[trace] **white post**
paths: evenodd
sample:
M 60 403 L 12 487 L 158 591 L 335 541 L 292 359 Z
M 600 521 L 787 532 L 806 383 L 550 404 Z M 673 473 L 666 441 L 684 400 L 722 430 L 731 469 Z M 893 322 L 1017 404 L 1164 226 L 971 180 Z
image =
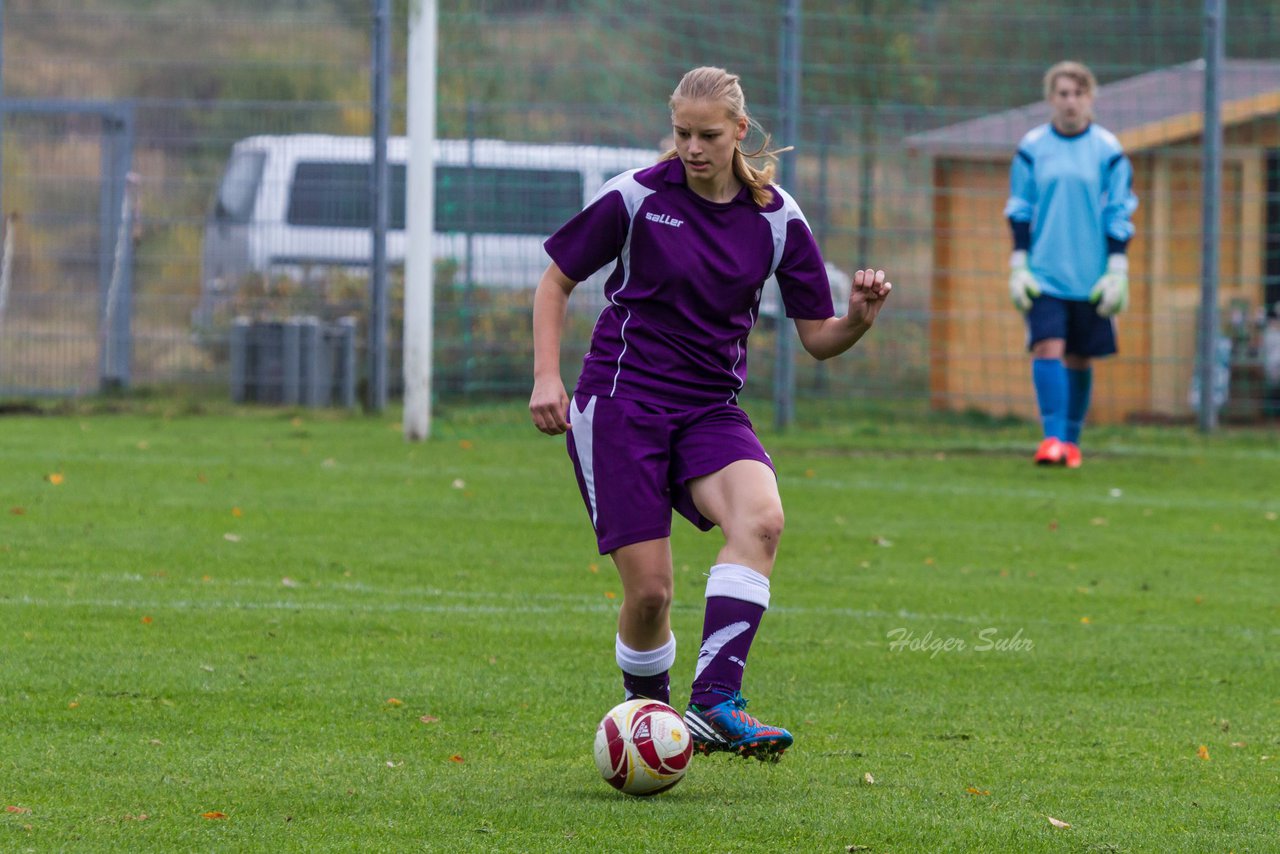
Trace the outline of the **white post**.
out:
M 405 381 L 403 427 L 405 438 L 411 442 L 429 438 L 431 414 L 433 298 L 434 280 L 434 161 L 436 124 L 437 0 L 411 0 L 409 6 L 407 76 L 407 112 L 406 239 L 403 352 Z

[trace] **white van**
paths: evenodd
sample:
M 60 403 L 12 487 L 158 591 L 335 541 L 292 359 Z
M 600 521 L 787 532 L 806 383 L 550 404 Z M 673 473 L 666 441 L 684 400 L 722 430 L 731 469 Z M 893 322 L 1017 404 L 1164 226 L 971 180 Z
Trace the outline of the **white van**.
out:
M 325 267 L 355 268 L 370 265 L 372 254 L 370 180 L 374 147 L 370 138 L 321 135 L 254 136 L 235 143 L 206 222 L 203 245 L 201 299 L 194 318 L 198 326 L 207 325 L 250 275 L 268 282 L 282 276 L 301 282 Z M 582 209 L 605 181 L 624 171 L 653 164 L 660 154 L 654 149 L 516 143 L 487 139 L 436 141 L 435 256 L 457 261 L 460 279 L 483 287 L 534 288 L 548 261 L 541 243 L 558 227 Z M 390 209 L 387 242 L 388 263 L 402 264 L 405 256 L 405 166 L 408 142 L 401 137 L 388 139 Z

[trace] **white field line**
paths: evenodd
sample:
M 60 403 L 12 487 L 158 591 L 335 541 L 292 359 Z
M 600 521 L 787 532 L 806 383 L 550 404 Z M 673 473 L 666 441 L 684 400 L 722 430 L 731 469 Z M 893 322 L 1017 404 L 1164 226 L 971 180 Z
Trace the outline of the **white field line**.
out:
M 272 611 L 359 614 L 386 614 L 403 613 L 477 615 L 596 613 L 616 613 L 616 602 L 589 603 L 586 596 L 567 594 L 535 594 L 508 592 L 452 591 L 435 588 L 381 589 L 359 584 L 316 584 L 298 588 L 299 597 L 292 600 L 276 599 L 265 601 L 234 599 L 172 599 L 80 598 L 55 599 L 24 596 L 0 599 L 0 605 L 46 608 L 93 608 L 160 613 L 166 610 Z M 906 609 L 889 610 L 778 605 L 770 608 L 774 614 L 864 620 L 898 620 L 916 623 L 958 623 L 986 627 L 1014 624 L 1059 627 L 1074 621 L 1002 618 L 981 615 L 913 612 Z M 1250 640 L 1261 636 L 1280 636 L 1280 626 L 1265 631 L 1230 625 L 1196 627 L 1155 623 L 1127 624 L 1108 623 L 1093 627 L 1098 630 L 1209 634 L 1218 634 Z M 319 601 L 305 597 L 307 591 L 329 590 L 366 593 L 394 598 L 400 601 L 371 603 Z M 241 579 L 219 585 L 278 591 L 278 583 Z M 497 602 L 404 602 L 407 596 L 441 599 L 489 599 Z M 141 575 L 101 576 L 101 580 L 142 581 Z M 673 605 L 673 610 L 682 611 L 701 607 L 699 601 Z
M 935 482 L 928 486 L 929 496 L 944 495 L 1048 501 L 1058 504 L 1085 503 L 1135 508 L 1192 509 L 1216 510 L 1221 509 L 1246 510 L 1259 512 L 1280 511 L 1280 499 L 1266 498 L 1233 500 L 1194 498 L 1179 499 L 1158 495 L 1127 491 L 1119 499 L 1103 494 L 1101 486 L 1096 493 L 1070 493 L 1055 489 L 1013 488 L 996 488 L 955 484 L 940 484 Z M 780 483 L 869 492 L 887 492 L 921 494 L 922 488 L 918 482 L 877 481 L 873 484 L 859 483 L 833 479 L 798 477 L 780 477 Z

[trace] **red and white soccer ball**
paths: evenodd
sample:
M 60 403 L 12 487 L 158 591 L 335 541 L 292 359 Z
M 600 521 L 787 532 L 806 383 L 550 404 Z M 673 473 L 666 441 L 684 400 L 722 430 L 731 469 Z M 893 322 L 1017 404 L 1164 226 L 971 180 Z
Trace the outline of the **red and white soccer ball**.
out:
M 615 788 L 629 795 L 642 796 L 654 795 L 671 788 L 683 778 L 691 759 L 693 748 L 692 738 L 680 714 L 669 705 L 650 699 L 633 699 L 617 705 L 604 716 L 597 729 L 594 746 L 595 762 L 603 778 Z

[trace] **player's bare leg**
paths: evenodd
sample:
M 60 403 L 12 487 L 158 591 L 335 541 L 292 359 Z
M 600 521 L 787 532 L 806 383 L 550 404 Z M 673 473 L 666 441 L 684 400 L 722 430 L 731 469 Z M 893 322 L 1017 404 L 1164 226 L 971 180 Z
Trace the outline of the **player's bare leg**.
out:
M 623 546 L 611 553 L 623 587 L 623 599 L 620 611 L 615 651 L 618 664 L 623 673 L 624 688 L 628 698 L 644 697 L 670 703 L 669 671 L 675 660 L 675 640 L 670 628 L 669 611 L 673 596 L 673 570 L 669 539 L 664 538 Z
M 764 724 L 744 711 L 747 703 L 740 691 L 747 655 L 769 601 L 769 582 L 785 520 L 773 470 L 757 460 L 740 460 L 711 475 L 689 482 L 690 492 L 700 512 L 722 528 L 726 542 L 709 574 L 702 643 L 689 706 L 685 718 L 699 753 L 721 751 L 768 760 L 777 760 L 794 739 L 785 729 Z

